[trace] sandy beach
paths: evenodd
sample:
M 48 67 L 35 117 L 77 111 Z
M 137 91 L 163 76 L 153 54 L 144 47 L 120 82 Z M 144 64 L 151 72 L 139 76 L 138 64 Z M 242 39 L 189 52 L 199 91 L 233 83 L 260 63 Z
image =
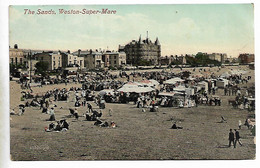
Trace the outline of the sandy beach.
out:
M 254 142 L 254 137 L 245 125 L 243 125 L 240 134 L 243 145 L 236 148 L 228 147 L 228 134 L 230 128 L 237 129 L 239 119 L 243 124 L 249 113 L 247 110 L 234 109 L 228 102 L 229 98 L 234 100 L 235 96 L 224 96 L 224 90 L 220 88 L 216 94 L 222 99 L 222 106 L 207 106 L 201 105 L 197 107 L 187 108 L 166 108 L 160 107 L 158 112 L 143 112 L 132 103 L 128 104 L 118 104 L 106 103 L 106 108 L 102 110 L 103 114 L 102 119 L 109 122 L 113 121 L 119 126 L 115 128 L 105 128 L 94 126 L 94 121 L 86 121 L 84 117 L 80 117 L 79 120 L 72 118 L 66 118 L 71 128 L 65 132 L 45 132 L 44 130 L 52 121 L 46 121 L 50 115 L 42 113 L 39 107 L 28 107 L 23 116 L 13 115 L 10 116 L 10 128 L 11 160 L 18 160 L 80 160 L 160 160 L 215 159 L 254 159 L 256 150 Z M 18 110 L 17 106 L 21 103 L 21 87 L 14 81 L 10 81 L 10 109 Z M 57 106 L 55 109 L 55 115 L 58 120 L 65 118 L 69 115 L 69 108 L 74 107 L 72 96 L 68 102 L 52 102 Z M 254 85 L 254 70 L 250 70 L 247 66 L 234 66 L 222 68 L 218 71 L 217 67 L 211 68 L 209 73 L 214 72 L 217 76 L 231 69 L 240 69 L 248 71 L 245 75 L 253 76 L 248 84 L 240 84 L 249 87 Z M 58 84 L 32 88 L 34 93 L 42 93 L 54 88 L 60 88 L 81 87 L 81 84 Z M 174 120 L 179 122 L 176 123 L 184 128 L 177 130 L 170 129 Z M 194 73 L 191 67 L 183 70 L 191 71 L 193 75 L 203 74 L 203 72 L 198 72 L 198 67 Z M 87 110 L 87 107 L 79 107 L 78 110 L 80 116 Z M 227 123 L 219 123 L 222 115 L 227 119 Z M 178 72 L 181 69 L 167 69 L 166 71 Z M 99 110 L 96 104 L 88 102 L 92 104 L 93 108 Z M 162 71 L 160 70 L 139 70 L 140 72 L 149 71 Z M 113 109 L 111 117 L 108 113 L 109 108 Z M 118 71 L 114 71 L 111 73 L 118 73 Z

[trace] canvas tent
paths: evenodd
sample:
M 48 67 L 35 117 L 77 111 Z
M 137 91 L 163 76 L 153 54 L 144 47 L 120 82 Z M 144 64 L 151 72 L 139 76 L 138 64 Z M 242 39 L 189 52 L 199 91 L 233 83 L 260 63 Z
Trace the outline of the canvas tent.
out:
M 224 72 L 223 75 L 222 73 L 220 77 L 223 78 L 229 78 L 227 77 L 231 76 L 231 74 L 227 72 Z
M 116 91 L 121 92 L 136 93 L 145 93 L 154 91 L 155 89 L 152 88 L 146 85 L 140 84 L 142 83 L 134 82 L 128 82 L 119 89 Z
M 114 95 L 114 90 L 112 89 L 103 89 L 105 90 L 101 90 L 98 94 L 101 96 L 104 96 L 106 93 L 108 96 L 109 92 L 111 95 Z
M 175 91 L 182 92 L 185 92 L 186 88 L 185 86 L 181 86 L 181 85 L 172 89 Z
M 184 80 L 178 77 L 174 78 L 164 81 L 166 82 L 163 83 L 168 84 L 176 84 L 178 82 L 183 82 Z
M 162 96 L 164 96 L 171 97 L 179 95 L 183 95 L 185 93 L 179 92 L 161 92 L 157 95 Z
M 159 86 L 159 82 L 155 80 L 151 79 L 152 80 L 146 80 L 140 81 L 140 84 L 145 85 L 151 87 L 158 88 Z

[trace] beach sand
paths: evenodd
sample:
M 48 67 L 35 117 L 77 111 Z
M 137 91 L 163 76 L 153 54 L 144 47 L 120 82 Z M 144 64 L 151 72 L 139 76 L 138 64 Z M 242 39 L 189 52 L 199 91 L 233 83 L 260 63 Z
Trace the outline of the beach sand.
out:
M 93 125 L 93 121 L 85 121 L 84 117 L 80 117 L 78 121 L 73 118 L 66 118 L 70 125 L 69 130 L 65 132 L 45 132 L 44 128 L 48 126 L 51 122 L 46 120 L 50 116 L 47 114 L 43 114 L 39 108 L 35 107 L 26 108 L 25 114 L 21 116 L 15 115 L 11 116 L 10 126 L 11 156 L 12 160 L 99 160 L 143 160 L 202 159 L 255 159 L 255 149 L 254 138 L 244 125 L 240 131 L 241 139 L 243 146 L 237 145 L 237 149 L 227 147 L 229 128 L 237 129 L 239 120 L 244 121 L 249 113 L 245 110 L 234 109 L 228 103 L 228 99 L 234 99 L 234 96 L 224 96 L 223 89 L 219 89 L 216 95 L 219 95 L 222 100 L 222 106 L 207 106 L 201 105 L 198 107 L 177 109 L 175 108 L 159 108 L 159 112 L 144 112 L 132 104 L 114 104 L 106 103 L 106 109 L 102 110 L 103 114 L 102 119 L 109 122 L 113 121 L 119 126 L 115 128 L 101 128 Z M 58 120 L 65 118 L 69 113 L 68 109 L 74 107 L 74 103 L 72 99 L 68 102 L 54 102 L 57 106 L 55 109 L 55 115 Z M 20 103 L 21 91 L 20 86 L 15 82 L 11 81 L 10 86 L 11 108 L 17 107 Z M 44 86 L 42 88 L 33 88 L 34 93 L 41 93 L 54 88 L 64 88 L 65 84 Z M 241 67 L 249 72 L 245 75 L 251 75 L 252 79 L 246 86 L 254 86 L 254 70 L 249 70 L 246 66 Z M 184 128 L 177 131 L 169 128 L 173 125 L 172 119 L 176 120 L 178 125 Z M 218 73 L 216 67 L 210 70 L 220 74 L 231 68 L 235 69 L 240 67 L 229 67 L 223 68 Z M 78 108 L 79 115 L 81 115 L 87 110 L 87 106 Z M 222 115 L 227 119 L 227 123 L 219 123 Z M 68 84 L 66 88 L 82 86 L 79 84 Z M 99 110 L 97 106 L 91 101 L 93 108 Z M 113 111 L 110 117 L 108 111 L 110 107 Z M 180 70 L 174 69 L 175 72 Z M 196 70 L 197 75 L 199 70 Z M 119 73 L 115 71 L 112 73 Z

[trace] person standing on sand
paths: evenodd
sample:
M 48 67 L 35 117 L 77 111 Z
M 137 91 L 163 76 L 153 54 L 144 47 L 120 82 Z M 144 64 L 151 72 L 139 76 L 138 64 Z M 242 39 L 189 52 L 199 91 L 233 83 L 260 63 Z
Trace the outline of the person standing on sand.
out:
M 89 103 L 87 103 L 88 109 L 90 114 L 90 112 L 93 112 L 92 105 Z
M 230 129 L 229 136 L 229 147 L 231 147 L 231 143 L 232 141 L 235 149 L 234 136 L 234 132 L 233 134 L 232 129 Z
M 238 123 L 239 131 L 241 129 L 242 123 L 240 119 L 239 121 L 239 125 Z
M 240 145 L 241 146 L 242 146 L 242 142 L 241 144 L 240 139 L 241 138 L 239 134 L 239 130 L 238 132 L 235 128 L 234 131 L 235 129 L 235 136 L 236 140 L 235 138 L 234 149 L 236 146 L 237 141 Z
M 50 116 L 50 117 L 49 121 L 55 121 L 55 117 L 54 108 L 52 107 L 49 112 Z

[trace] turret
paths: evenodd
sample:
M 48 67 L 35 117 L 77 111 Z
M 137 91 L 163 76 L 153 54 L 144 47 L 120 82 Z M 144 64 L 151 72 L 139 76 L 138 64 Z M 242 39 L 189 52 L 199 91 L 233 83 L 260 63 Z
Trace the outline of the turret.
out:
M 158 38 L 157 36 L 155 43 L 155 45 L 160 45 L 160 43 L 158 39 Z

